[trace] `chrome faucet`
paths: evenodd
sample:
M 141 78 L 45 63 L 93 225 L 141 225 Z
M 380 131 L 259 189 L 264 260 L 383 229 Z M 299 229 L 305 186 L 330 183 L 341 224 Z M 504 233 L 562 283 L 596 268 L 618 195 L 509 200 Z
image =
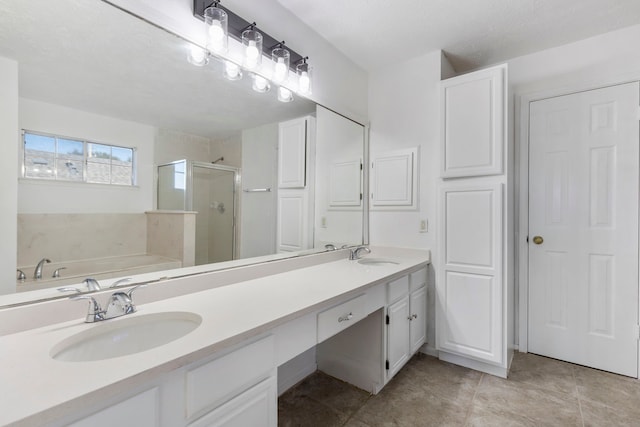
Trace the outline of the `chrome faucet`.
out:
M 22 270 L 18 269 L 17 270 L 18 275 L 17 279 L 22 282 L 26 280 L 26 276 L 24 272 Z
M 96 279 L 92 278 L 85 278 L 82 283 L 84 283 L 87 287 L 89 291 L 95 291 L 100 290 L 102 289 L 99 283 Z
M 364 246 L 360 246 L 354 249 L 351 249 L 349 257 L 349 260 L 356 260 L 360 258 L 360 251 L 364 251 L 368 253 L 372 253 L 370 249 Z
M 43 267 L 45 263 L 50 263 L 51 261 L 50 259 L 44 258 L 38 262 L 38 263 L 35 269 L 34 276 L 35 279 L 41 279 L 42 277 L 42 273 Z
M 138 285 L 131 288 L 128 292 L 118 291 L 113 293 L 109 298 L 107 308 L 104 310 L 93 296 L 85 295 L 75 295 L 70 297 L 71 300 L 88 300 L 90 301 L 88 312 L 85 319 L 85 323 L 93 323 L 107 320 L 136 312 L 136 307 L 132 299 L 132 293 L 137 289 L 147 285 Z

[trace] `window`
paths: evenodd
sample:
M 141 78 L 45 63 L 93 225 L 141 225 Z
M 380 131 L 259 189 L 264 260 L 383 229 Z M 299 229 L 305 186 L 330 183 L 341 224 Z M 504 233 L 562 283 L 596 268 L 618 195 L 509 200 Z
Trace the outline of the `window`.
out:
M 94 183 L 131 186 L 135 184 L 135 173 L 134 169 L 135 149 L 131 148 L 102 144 L 71 138 L 37 133 L 29 131 L 23 131 L 24 156 L 23 161 L 23 174 L 25 178 L 65 181 Z

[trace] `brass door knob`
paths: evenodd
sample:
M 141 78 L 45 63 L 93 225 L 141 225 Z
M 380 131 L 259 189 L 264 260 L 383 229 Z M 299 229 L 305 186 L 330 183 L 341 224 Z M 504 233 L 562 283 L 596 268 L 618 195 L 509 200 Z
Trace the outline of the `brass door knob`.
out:
M 538 245 L 542 244 L 544 240 L 543 239 L 541 236 L 536 236 L 534 237 L 533 238 L 533 243 L 537 245 Z

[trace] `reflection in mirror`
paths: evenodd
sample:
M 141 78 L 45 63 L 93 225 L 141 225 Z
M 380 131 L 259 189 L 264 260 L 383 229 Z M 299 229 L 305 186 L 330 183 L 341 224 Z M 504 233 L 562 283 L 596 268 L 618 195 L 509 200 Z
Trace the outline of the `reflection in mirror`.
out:
M 275 87 L 268 94 L 254 91 L 249 77 L 233 82 L 224 79 L 222 63 L 212 59 L 206 67 L 196 67 L 186 61 L 190 45 L 186 41 L 99 0 L 59 0 L 55 2 L 23 2 L 0 0 L 0 56 L 19 62 L 19 124 L 21 131 L 21 173 L 18 186 L 18 266 L 26 278 L 15 283 L 21 299 L 0 298 L 0 305 L 60 296 L 56 288 L 72 285 L 86 292 L 85 278 L 93 277 L 106 286 L 120 278 L 143 274 L 146 280 L 179 274 L 166 270 L 203 264 L 202 272 L 238 264 L 237 258 L 258 257 L 248 263 L 294 255 L 313 249 L 324 251 L 326 246 L 363 243 L 362 163 L 364 146 L 364 127 L 296 95 L 291 103 L 277 102 Z M 163 184 L 183 195 L 164 206 L 163 202 L 171 196 Z M 42 279 L 34 278 L 39 269 Z

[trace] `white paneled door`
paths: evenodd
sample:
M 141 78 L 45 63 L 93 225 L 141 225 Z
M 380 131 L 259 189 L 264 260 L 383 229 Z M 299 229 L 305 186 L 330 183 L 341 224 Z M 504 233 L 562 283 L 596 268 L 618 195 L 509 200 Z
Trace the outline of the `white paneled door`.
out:
M 633 377 L 638 377 L 638 255 L 639 127 L 638 123 L 639 99 L 639 84 L 635 82 L 532 102 L 530 106 L 529 223 L 529 313 L 528 348 L 530 352 Z

